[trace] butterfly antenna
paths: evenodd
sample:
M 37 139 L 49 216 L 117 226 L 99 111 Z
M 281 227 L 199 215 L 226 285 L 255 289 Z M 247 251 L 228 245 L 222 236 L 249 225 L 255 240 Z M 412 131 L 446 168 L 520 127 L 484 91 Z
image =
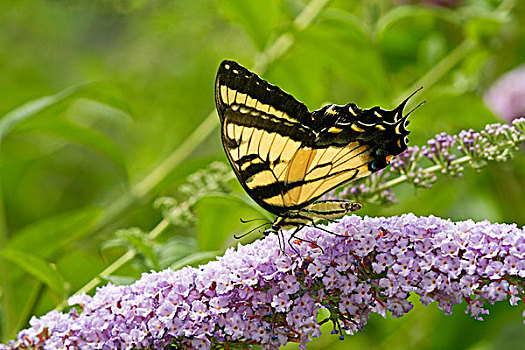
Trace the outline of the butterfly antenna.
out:
M 264 220 L 268 222 L 272 222 L 271 221 L 265 218 L 258 218 L 247 220 L 243 220 L 241 217 L 240 220 L 243 223 L 247 223 L 259 220 Z
M 405 106 L 406 104 L 412 96 L 413 96 L 418 92 L 424 88 L 422 87 L 421 87 L 416 90 L 410 95 L 402 102 L 400 104 L 398 107 L 399 109 L 401 106 L 401 111 Z
M 240 239 L 246 236 L 256 230 L 264 226 L 269 224 L 269 222 L 266 222 L 262 224 L 247 232 L 239 236 L 235 235 L 234 236 L 235 239 Z
M 282 231 L 277 231 L 279 232 L 276 232 L 279 244 L 279 247 L 282 253 L 285 254 L 285 239 L 283 234 Z M 282 239 L 282 245 L 281 242 L 281 237 Z
M 427 100 L 423 101 L 420 103 L 406 114 L 404 117 L 405 118 L 406 118 L 413 112 L 418 108 L 427 102 L 425 101 Z

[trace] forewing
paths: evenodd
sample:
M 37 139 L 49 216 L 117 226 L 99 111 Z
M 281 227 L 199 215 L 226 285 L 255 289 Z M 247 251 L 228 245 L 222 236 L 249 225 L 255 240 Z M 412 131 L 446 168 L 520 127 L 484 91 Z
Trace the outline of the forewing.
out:
M 290 162 L 305 141 L 312 143 L 316 135 L 308 126 L 311 122 L 311 114 L 304 105 L 277 87 L 268 83 L 233 61 L 224 61 L 220 66 L 216 82 L 216 98 L 217 108 L 222 125 L 222 142 L 228 158 L 235 173 L 245 190 L 257 203 L 270 212 L 280 215 L 288 209 L 284 197 L 286 193 L 286 184 L 281 180 Z
M 227 109 L 238 108 L 250 109 L 250 112 L 254 111 L 262 113 L 274 119 L 282 122 L 299 123 L 307 127 L 311 127 L 312 121 L 310 112 L 305 105 L 278 87 L 267 82 L 252 72 L 235 62 L 230 60 L 226 60 L 221 63 L 217 74 L 215 92 L 217 109 L 222 123 Z

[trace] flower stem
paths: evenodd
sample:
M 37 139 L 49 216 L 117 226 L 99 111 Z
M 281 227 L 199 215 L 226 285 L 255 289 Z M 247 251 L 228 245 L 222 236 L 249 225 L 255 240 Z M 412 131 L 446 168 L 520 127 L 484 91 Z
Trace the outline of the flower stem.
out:
M 420 87 L 429 87 L 433 85 L 443 77 L 456 65 L 472 50 L 476 47 L 475 43 L 468 39 L 466 39 L 429 71 L 415 83 L 395 99 L 395 101 L 403 100 L 408 95 Z
M 371 195 L 372 194 L 378 193 L 384 190 L 395 186 L 408 180 L 408 178 L 406 175 L 402 175 L 392 180 L 387 182 L 371 191 Z M 423 173 L 432 173 L 436 171 L 440 170 L 444 167 L 439 164 L 426 168 L 420 172 Z M 469 156 L 465 156 L 463 157 L 451 162 L 452 165 L 463 164 L 473 159 Z

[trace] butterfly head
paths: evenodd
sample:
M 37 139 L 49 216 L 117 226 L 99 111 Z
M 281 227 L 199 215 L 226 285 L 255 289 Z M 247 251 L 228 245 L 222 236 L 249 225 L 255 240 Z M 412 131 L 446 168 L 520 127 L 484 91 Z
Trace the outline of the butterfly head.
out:
M 265 235 L 267 235 L 271 233 L 276 233 L 283 229 L 288 228 L 288 224 L 286 223 L 286 219 L 283 217 L 277 217 L 274 222 L 270 225 L 270 227 L 265 233 Z

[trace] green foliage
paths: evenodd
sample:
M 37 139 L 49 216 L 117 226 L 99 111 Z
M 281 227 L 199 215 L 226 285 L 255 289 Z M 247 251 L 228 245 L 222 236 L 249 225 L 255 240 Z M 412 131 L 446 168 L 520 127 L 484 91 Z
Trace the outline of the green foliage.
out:
M 202 249 L 225 249 L 225 241 L 229 246 L 237 243 L 232 239 L 234 234 L 241 235 L 264 222 L 270 216 L 259 209 L 256 204 L 251 204 L 244 196 L 222 194 L 218 195 L 211 194 L 201 199 L 195 206 L 195 210 L 197 217 L 196 232 L 199 244 Z M 242 224 L 239 219 L 250 220 L 255 218 L 264 220 L 262 221 L 256 221 L 249 224 Z M 246 238 L 253 240 L 258 233 Z
M 48 257 L 60 250 L 66 248 L 73 243 L 91 232 L 95 221 L 100 213 L 100 208 L 86 208 L 80 210 L 62 213 L 52 216 L 46 217 L 27 225 L 13 233 L 12 238 L 7 242 L 7 247 L 14 249 L 23 249 L 37 254 L 43 257 Z
M 61 301 L 65 296 L 65 282 L 63 277 L 56 269 L 54 265 L 39 257 L 20 250 L 12 249 L 7 248 L 7 249 L 0 250 L 0 256 L 5 259 L 15 264 L 34 277 L 41 282 L 46 284 L 55 295 L 57 301 Z
M 148 270 L 206 263 L 237 242 L 231 235 L 246 233 L 258 223 L 242 224 L 239 219 L 263 218 L 267 215 L 246 196 L 228 168 L 210 171 L 207 165 L 217 160 L 225 162 L 214 107 L 214 80 L 219 61 L 227 57 L 248 66 L 256 62 L 260 74 L 315 109 L 328 102 L 391 107 L 420 85 L 425 86 L 420 97 L 428 102 L 411 117 L 411 145 L 418 145 L 442 130 L 452 134 L 466 128 L 481 129 L 485 124 L 501 121 L 485 107 L 481 94 L 504 72 L 525 62 L 525 2 L 513 0 L 464 0 L 452 9 L 413 2 L 340 0 L 210 1 L 42 1 L 1 2 L 0 7 L 0 72 L 0 257 L 2 261 L 1 312 L 2 341 L 10 340 L 30 319 L 57 307 L 67 297 L 101 274 L 102 282 L 129 283 Z M 395 189 L 399 204 L 391 208 L 366 204 L 360 215 L 431 214 L 458 219 L 483 219 L 524 224 L 525 170 L 523 155 L 514 161 L 489 168 L 481 174 L 466 173 L 464 178 L 440 182 L 431 190 L 417 190 L 404 186 Z M 401 319 L 373 320 L 362 332 L 341 342 L 328 335 L 311 344 L 311 348 L 408 348 L 429 349 L 450 348 L 493 349 L 503 346 L 503 335 L 512 334 L 522 318 L 514 307 L 495 306 L 484 324 L 469 319 L 458 309 L 452 317 L 445 317 L 430 306 Z M 183 214 L 173 212 L 185 202 Z M 259 237 L 255 232 L 247 240 Z

